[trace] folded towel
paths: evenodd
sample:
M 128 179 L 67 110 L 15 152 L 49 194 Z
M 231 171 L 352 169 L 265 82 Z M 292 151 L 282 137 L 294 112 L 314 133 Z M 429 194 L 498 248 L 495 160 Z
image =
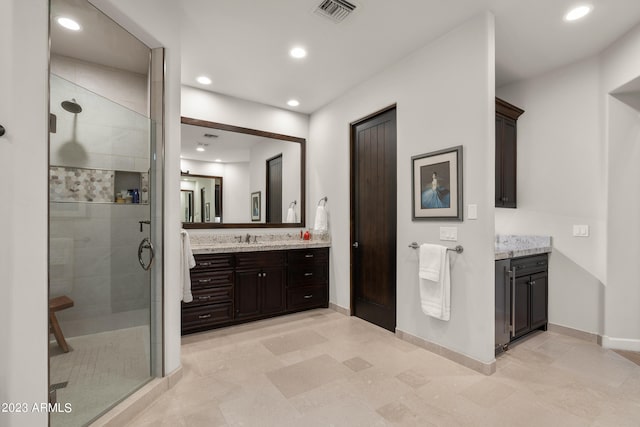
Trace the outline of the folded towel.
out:
M 422 244 L 420 252 L 420 265 L 430 266 L 423 273 L 421 267 L 419 275 L 419 282 L 422 311 L 427 315 L 442 320 L 448 321 L 450 318 L 450 271 L 448 251 L 446 247 L 438 245 L 430 245 Z M 433 273 L 433 263 L 438 263 L 438 274 Z M 424 259 L 423 253 L 433 258 L 428 259 Z M 428 245 L 431 248 L 423 248 Z M 430 280 L 436 276 L 436 280 Z
M 186 230 L 182 229 L 181 232 L 181 300 L 188 303 L 194 300 L 191 291 L 191 286 L 190 269 L 195 267 L 196 263 L 191 248 L 189 235 Z
M 419 260 L 419 279 L 425 279 L 436 282 L 440 280 L 440 273 L 442 265 L 441 255 L 443 246 L 439 245 L 425 244 L 420 245 Z
M 294 209 L 293 207 L 289 207 L 287 212 L 286 221 L 284 222 L 289 223 L 297 223 L 295 210 Z
M 317 207 L 315 219 L 314 230 L 319 231 L 328 231 L 328 219 L 327 212 L 324 206 L 321 205 Z

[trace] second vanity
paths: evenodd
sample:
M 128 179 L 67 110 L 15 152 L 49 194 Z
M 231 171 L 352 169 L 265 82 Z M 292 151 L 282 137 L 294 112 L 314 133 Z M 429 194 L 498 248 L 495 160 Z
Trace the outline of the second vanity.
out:
M 292 238 L 277 241 L 261 236 L 264 240 L 259 243 L 239 243 L 219 241 L 206 243 L 192 238 L 192 248 L 197 265 L 191 270 L 192 302 L 182 304 L 182 335 L 303 310 L 328 306 L 329 282 L 329 239 L 321 237 L 315 240 L 307 241 Z
M 548 255 L 551 251 L 551 238 L 547 236 L 501 236 L 496 237 L 495 254 L 495 344 L 496 354 L 508 349 L 509 344 L 536 330 L 546 330 L 548 322 Z

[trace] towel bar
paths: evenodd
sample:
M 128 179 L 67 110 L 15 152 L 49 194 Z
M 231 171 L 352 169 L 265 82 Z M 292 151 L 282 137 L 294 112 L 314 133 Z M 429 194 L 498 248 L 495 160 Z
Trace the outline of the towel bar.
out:
M 447 248 L 448 251 L 454 251 L 459 254 L 463 252 L 464 250 L 463 246 L 459 245 L 458 245 L 454 247 L 456 248 Z M 417 242 L 412 242 L 408 247 L 413 249 L 417 249 L 420 247 Z

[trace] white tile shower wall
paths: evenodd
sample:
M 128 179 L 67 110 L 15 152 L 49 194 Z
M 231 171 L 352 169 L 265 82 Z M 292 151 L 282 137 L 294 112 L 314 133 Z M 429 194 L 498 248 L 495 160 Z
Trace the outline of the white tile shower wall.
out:
M 118 96 L 120 92 L 117 88 L 126 85 L 133 94 L 140 93 L 139 85 L 144 84 L 142 96 L 136 95 L 140 102 L 146 103 L 146 77 L 142 76 L 138 80 L 128 75 L 133 73 L 113 71 L 95 80 L 101 84 L 102 91 L 90 92 L 82 79 L 68 80 L 76 77 L 73 73 L 65 72 L 59 77 L 55 75 L 51 77 L 51 113 L 57 117 L 57 132 L 50 134 L 50 165 L 144 172 L 148 171 L 149 155 L 150 121 L 145 117 L 146 109 L 137 108 L 134 110 L 128 109 L 126 100 Z M 63 109 L 60 103 L 74 98 L 82 108 L 82 112 L 74 114 Z M 55 74 L 59 67 L 52 66 L 52 73 Z
M 58 317 L 66 337 L 70 337 L 127 327 L 148 324 L 149 284 L 147 273 L 142 270 L 137 259 L 138 244 L 144 236 L 139 230 L 138 221 L 149 218 L 149 205 L 92 204 L 88 203 L 52 203 L 50 205 L 50 230 L 52 239 L 61 239 L 71 245 L 72 260 L 57 260 L 61 266 L 66 262 L 71 263 L 72 274 L 58 288 L 58 292 L 74 299 L 75 307 L 59 312 Z

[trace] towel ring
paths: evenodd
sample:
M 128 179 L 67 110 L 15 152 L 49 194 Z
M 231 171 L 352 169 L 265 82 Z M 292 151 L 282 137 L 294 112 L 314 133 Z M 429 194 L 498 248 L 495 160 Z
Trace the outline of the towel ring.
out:
M 297 201 L 295 200 L 289 204 L 289 208 L 295 207 L 295 206 L 297 203 Z
M 326 195 L 325 197 L 321 198 L 318 203 L 318 205 L 319 207 L 324 200 L 324 202 L 325 206 L 328 199 Z

